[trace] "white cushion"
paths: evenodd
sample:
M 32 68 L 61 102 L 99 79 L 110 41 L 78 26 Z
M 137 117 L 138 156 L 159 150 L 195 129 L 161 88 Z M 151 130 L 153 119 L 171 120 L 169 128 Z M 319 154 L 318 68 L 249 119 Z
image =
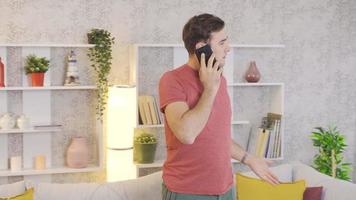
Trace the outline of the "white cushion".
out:
M 0 185 L 0 198 L 5 198 L 17 196 L 23 194 L 25 191 L 26 190 L 25 183 L 24 181 L 19 181 L 21 182 L 18 182 L 10 184 Z
M 272 167 L 270 169 L 273 173 L 273 174 L 277 176 L 280 182 L 284 182 L 288 183 L 292 182 L 292 165 L 288 164 L 283 164 L 278 166 Z M 241 173 L 244 175 L 255 178 L 260 178 L 252 171 L 247 172 Z

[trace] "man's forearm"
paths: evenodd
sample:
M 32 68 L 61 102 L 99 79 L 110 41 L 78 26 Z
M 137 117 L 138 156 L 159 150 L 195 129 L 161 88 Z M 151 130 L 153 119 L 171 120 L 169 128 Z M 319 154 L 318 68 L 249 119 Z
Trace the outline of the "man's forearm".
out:
M 246 152 L 241 146 L 236 143 L 231 139 L 231 157 L 234 159 L 241 161 Z
M 209 118 L 213 104 L 215 99 L 215 95 L 213 95 L 208 91 L 204 91 L 201 96 L 198 102 L 194 108 L 184 113 L 181 119 L 180 124 L 182 134 L 186 134 L 186 136 L 190 138 L 191 141 L 194 141 L 195 139 L 203 129 L 205 126 Z

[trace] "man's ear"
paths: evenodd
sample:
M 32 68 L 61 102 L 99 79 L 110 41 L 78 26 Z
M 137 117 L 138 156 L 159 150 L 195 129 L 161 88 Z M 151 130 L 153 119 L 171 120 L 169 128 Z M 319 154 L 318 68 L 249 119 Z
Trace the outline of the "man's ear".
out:
M 195 46 L 196 49 L 200 48 L 206 45 L 206 43 L 202 42 L 198 42 Z

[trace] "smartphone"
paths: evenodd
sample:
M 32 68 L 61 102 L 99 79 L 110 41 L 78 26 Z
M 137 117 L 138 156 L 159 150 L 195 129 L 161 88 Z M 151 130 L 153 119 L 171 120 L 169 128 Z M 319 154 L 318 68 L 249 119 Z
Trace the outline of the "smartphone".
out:
M 201 54 L 204 53 L 205 55 L 205 61 L 206 65 L 208 65 L 208 61 L 213 52 L 209 44 L 207 44 L 195 50 L 195 53 L 199 61 L 200 64 L 201 62 Z M 216 60 L 214 57 L 213 64 L 214 65 L 216 61 Z

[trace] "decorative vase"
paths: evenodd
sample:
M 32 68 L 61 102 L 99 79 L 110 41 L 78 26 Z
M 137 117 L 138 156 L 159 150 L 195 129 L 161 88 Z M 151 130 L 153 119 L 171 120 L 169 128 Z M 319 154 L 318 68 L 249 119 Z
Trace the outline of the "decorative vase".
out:
M 255 83 L 259 81 L 261 76 L 259 70 L 257 68 L 256 63 L 257 62 L 254 61 L 250 62 L 250 65 L 248 69 L 245 74 L 245 80 L 250 83 Z
M 73 168 L 83 168 L 87 167 L 89 158 L 89 152 L 86 138 L 82 137 L 73 137 L 70 145 L 67 150 L 67 166 Z
M 150 144 L 146 144 L 134 143 L 134 162 L 141 163 L 153 163 L 154 161 L 156 149 L 157 143 Z
M 44 82 L 44 73 L 42 72 L 38 72 L 36 73 L 31 73 L 31 82 L 32 86 L 37 87 L 42 87 Z

